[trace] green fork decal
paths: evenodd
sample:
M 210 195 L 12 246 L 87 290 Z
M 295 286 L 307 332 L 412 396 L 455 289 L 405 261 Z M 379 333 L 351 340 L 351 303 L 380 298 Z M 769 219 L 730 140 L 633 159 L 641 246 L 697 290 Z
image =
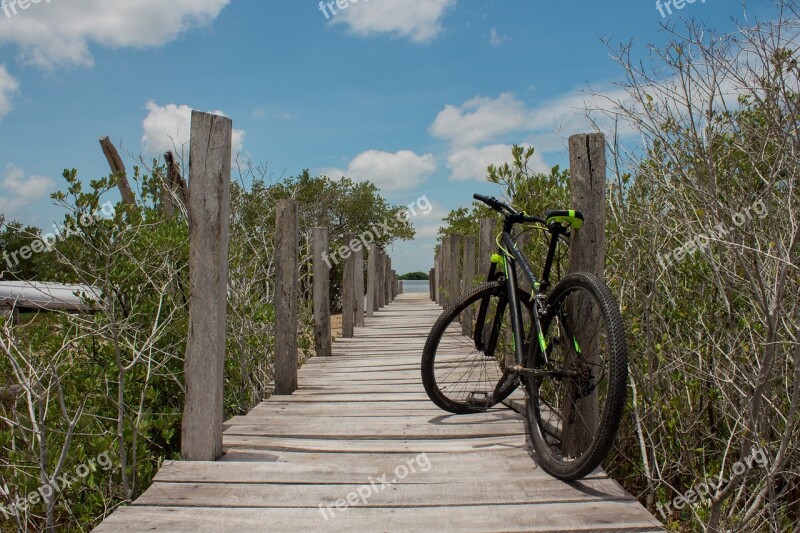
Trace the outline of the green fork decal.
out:
M 547 349 L 547 343 L 545 338 L 542 332 L 539 332 L 539 340 L 541 349 L 543 353 L 546 353 Z
M 582 352 L 577 340 L 575 337 L 573 337 L 573 341 L 575 350 L 577 354 L 582 354 Z

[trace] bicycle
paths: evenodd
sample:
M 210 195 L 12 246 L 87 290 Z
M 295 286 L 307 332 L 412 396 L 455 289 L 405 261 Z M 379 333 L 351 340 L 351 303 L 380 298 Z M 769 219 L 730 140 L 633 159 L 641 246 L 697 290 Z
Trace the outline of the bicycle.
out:
M 487 282 L 465 293 L 445 310 L 434 325 L 427 339 L 422 355 L 422 379 L 427 394 L 438 407 L 455 414 L 482 413 L 503 401 L 521 384 L 526 394 L 528 432 L 540 464 L 550 475 L 567 481 L 583 478 L 597 468 L 610 450 L 625 408 L 627 389 L 627 349 L 619 306 L 605 283 L 591 273 L 569 273 L 551 289 L 550 277 L 560 241 L 568 242 L 572 232 L 583 227 L 584 216 L 578 211 L 548 211 L 544 218 L 529 216 L 494 198 L 475 194 L 474 198 L 504 215 L 503 231 L 498 238 L 498 253 L 493 255 Z M 549 246 L 541 278 L 537 279 L 515 241 L 514 232 L 518 225 L 529 225 L 549 233 Z M 531 284 L 532 294 L 519 287 L 517 265 Z M 466 309 L 478 307 L 478 313 L 464 313 Z

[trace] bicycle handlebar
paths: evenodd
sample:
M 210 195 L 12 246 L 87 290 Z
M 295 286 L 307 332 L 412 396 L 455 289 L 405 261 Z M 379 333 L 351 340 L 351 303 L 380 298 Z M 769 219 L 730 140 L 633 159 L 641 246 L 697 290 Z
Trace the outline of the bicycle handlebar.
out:
M 546 221 L 538 217 L 532 217 L 516 210 L 510 206 L 494 198 L 474 193 L 473 198 L 487 205 L 494 210 L 504 213 L 508 216 L 515 222 L 540 223 L 546 225 Z

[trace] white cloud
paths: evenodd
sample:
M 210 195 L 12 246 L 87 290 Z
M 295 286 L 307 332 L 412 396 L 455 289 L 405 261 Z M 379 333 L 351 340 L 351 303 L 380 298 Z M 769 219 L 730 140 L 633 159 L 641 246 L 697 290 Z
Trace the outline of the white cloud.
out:
M 7 71 L 4 65 L 0 65 L 0 119 L 10 112 L 12 108 L 11 97 L 18 91 L 19 85 L 18 81 Z
M 93 60 L 90 50 L 90 43 L 111 47 L 132 47 L 136 48 L 160 46 L 175 39 L 182 33 L 192 28 L 204 26 L 213 21 L 231 0 L 55 0 L 30 5 L 25 11 L 14 3 L 17 14 L 10 16 L 0 13 L 0 44 L 14 44 L 19 48 L 21 61 L 47 69 L 68 65 L 92 66 Z M 10 11 L 13 5 L 8 3 L 7 7 Z
M 448 156 L 448 166 L 451 171 L 450 181 L 484 181 L 487 174 L 486 170 L 491 165 L 500 165 L 513 161 L 511 145 L 499 144 L 478 148 L 468 148 L 455 151 Z M 549 173 L 551 169 L 544 161 L 539 152 L 535 152 L 529 164 L 532 171 Z
M 449 210 L 444 208 L 437 202 L 431 200 L 432 208 L 428 214 L 421 213 L 412 219 L 416 232 L 416 239 L 436 237 L 440 228 L 445 225 L 443 219 L 449 214 Z
M 429 130 L 432 135 L 451 144 L 453 153 L 472 147 L 503 141 L 502 137 L 511 134 L 517 137 L 522 136 L 527 144 L 531 144 L 545 152 L 561 150 L 565 146 L 564 139 L 573 134 L 593 131 L 596 126 L 607 133 L 611 133 L 615 125 L 609 115 L 613 115 L 616 102 L 627 101 L 630 97 L 624 89 L 606 84 L 593 93 L 583 90 L 569 91 L 555 98 L 538 103 L 536 107 L 531 108 L 510 93 L 504 93 L 496 98 L 477 97 L 465 102 L 460 106 L 448 105 L 439 113 Z M 620 136 L 625 137 L 635 133 L 631 126 L 621 123 L 616 125 Z M 591 113 L 594 124 L 587 118 L 587 108 Z M 606 108 L 606 113 L 597 111 Z
M 152 101 L 145 104 L 148 114 L 143 122 L 142 148 L 145 153 L 151 156 L 159 156 L 170 150 L 176 152 L 179 156 L 188 153 L 188 144 L 190 139 L 192 107 L 185 105 L 168 104 L 164 106 L 159 106 Z M 232 157 L 242 152 L 245 133 L 243 130 L 234 129 L 232 135 Z M 209 113 L 226 116 L 224 112 L 216 110 Z
M 497 27 L 492 27 L 489 38 L 490 44 L 495 47 L 499 47 L 510 39 L 507 36 L 501 35 L 496 28 Z
M 5 196 L 0 196 L 0 210 L 5 214 L 18 214 L 18 209 L 27 206 L 32 202 L 46 197 L 55 190 L 56 183 L 50 178 L 36 175 L 26 176 L 24 170 L 10 163 L 5 169 L 2 176 L 2 186 Z
M 430 129 L 430 133 L 440 139 L 446 140 L 457 146 L 474 146 L 496 138 L 497 136 L 526 129 L 528 125 L 526 105 L 511 93 L 503 93 L 496 99 L 480 97 L 469 100 L 459 107 L 448 105 L 439 113 Z
M 359 36 L 367 36 L 375 34 L 389 34 L 396 37 L 409 38 L 412 42 L 423 43 L 431 41 L 442 31 L 441 19 L 447 10 L 456 4 L 456 0 L 351 0 L 345 9 L 336 11 L 332 18 L 333 23 L 342 23 L 347 25 L 352 33 Z
M 411 189 L 423 183 L 437 168 L 436 160 L 432 154 L 420 155 L 408 150 L 404 150 L 394 153 L 375 150 L 369 150 L 358 155 L 350 163 L 347 170 L 333 169 L 327 169 L 321 173 L 335 179 L 344 175 L 358 181 L 371 181 L 383 191 L 390 191 Z

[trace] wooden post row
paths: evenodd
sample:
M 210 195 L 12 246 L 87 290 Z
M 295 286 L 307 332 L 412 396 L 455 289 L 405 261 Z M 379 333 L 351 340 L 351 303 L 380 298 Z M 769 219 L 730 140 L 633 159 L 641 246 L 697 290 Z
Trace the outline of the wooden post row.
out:
M 189 271 L 190 275 L 189 326 L 184 366 L 185 400 L 182 420 L 181 453 L 183 459 L 191 461 L 214 461 L 222 456 L 222 444 L 224 367 L 226 348 L 226 318 L 230 208 L 230 193 L 232 122 L 229 118 L 193 111 L 191 120 L 190 161 L 191 187 L 189 197 L 189 204 L 194 223 L 190 235 Z

